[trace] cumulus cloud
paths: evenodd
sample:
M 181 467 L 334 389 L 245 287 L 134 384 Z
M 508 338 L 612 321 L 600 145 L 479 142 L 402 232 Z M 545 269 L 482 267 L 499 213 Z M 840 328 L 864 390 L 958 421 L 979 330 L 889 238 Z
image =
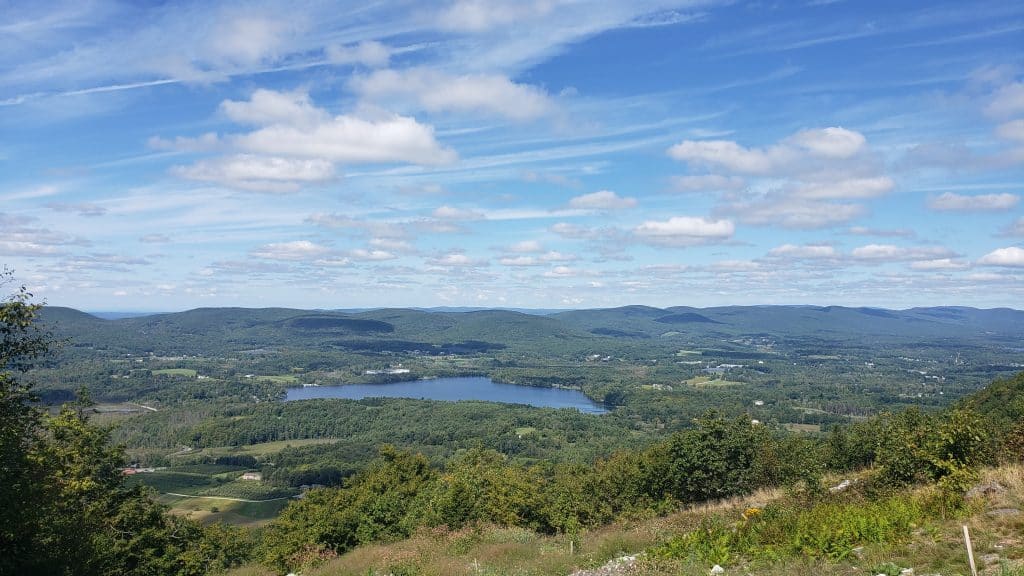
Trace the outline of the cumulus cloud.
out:
M 543 245 L 538 241 L 534 240 L 525 240 L 513 244 L 505 248 L 505 252 L 524 254 L 542 252 L 544 249 Z
M 199 161 L 191 165 L 172 168 L 172 173 L 184 179 L 212 182 L 239 189 L 262 192 L 293 192 L 305 185 L 327 182 L 335 178 L 333 163 L 320 159 L 298 159 L 264 156 L 249 154 L 239 154 L 232 156 Z
M 1024 248 L 1013 246 L 997 249 L 985 255 L 979 260 L 979 264 L 990 266 L 1013 267 L 1024 267 Z
M 872 244 L 854 248 L 849 255 L 855 260 L 871 262 L 888 262 L 918 260 L 932 260 L 950 257 L 954 255 L 949 249 L 941 247 L 903 247 L 890 244 Z
M 1024 142 L 1024 119 L 1019 119 L 1006 122 L 1001 124 L 996 127 L 996 134 L 1001 138 L 1009 140 Z
M 714 220 L 702 217 L 678 216 L 663 221 L 647 220 L 632 230 L 634 235 L 644 241 L 652 244 L 672 246 L 689 246 L 714 242 L 720 242 L 731 238 L 735 230 L 733 222 L 726 220 Z
M 295 241 L 279 243 L 272 243 L 266 244 L 252 251 L 252 256 L 263 259 L 285 261 L 308 261 L 327 254 L 331 251 L 328 247 L 324 246 L 308 241 L 303 240 L 301 241 Z
M 940 211 L 999 211 L 1013 208 L 1019 201 L 1019 196 L 1008 193 L 973 195 L 964 195 L 948 192 L 928 200 L 928 207 L 933 210 Z
M 386 115 L 379 118 L 369 119 L 341 114 L 327 121 L 311 125 L 273 124 L 249 133 L 236 136 L 233 140 L 236 146 L 245 151 L 263 154 L 319 158 L 348 164 L 369 163 L 408 163 L 426 165 L 447 164 L 458 158 L 453 150 L 443 147 L 436 141 L 432 127 L 418 123 L 414 118 L 396 115 Z
M 894 183 L 891 178 L 884 176 L 865 178 L 854 178 L 829 182 L 812 182 L 799 185 L 793 192 L 794 196 L 811 199 L 853 199 L 878 197 L 887 193 L 893 189 Z
M 276 59 L 288 36 L 297 32 L 292 22 L 262 15 L 231 15 L 221 20 L 209 36 L 208 43 L 211 55 L 218 60 L 238 65 L 249 65 Z
M 499 26 L 504 26 L 548 14 L 554 6 L 554 2 L 547 0 L 519 1 L 497 0 L 456 0 L 437 15 L 437 23 L 441 29 L 462 32 L 483 32 Z
M 606 190 L 599 191 L 574 197 L 569 201 L 568 206 L 573 209 L 596 210 L 617 210 L 635 207 L 637 204 L 637 199 L 630 197 L 620 197 L 615 192 Z
M 446 205 L 436 208 L 432 213 L 432 217 L 444 220 L 478 220 L 485 219 L 485 215 L 481 212 L 476 210 L 459 208 Z
M 36 226 L 36 219 L 31 217 L 24 217 L 11 215 L 0 212 L 0 253 L 12 256 L 55 256 L 65 254 L 68 247 L 89 245 L 88 241 L 82 238 L 65 233 Z
M 337 65 L 350 65 L 355 64 L 375 68 L 387 66 L 392 52 L 389 47 L 377 41 L 365 41 L 354 45 L 331 45 L 326 48 L 325 54 L 330 62 Z
M 733 214 L 742 222 L 749 224 L 798 229 L 812 229 L 829 227 L 847 222 L 866 213 L 866 208 L 860 204 L 814 201 L 782 195 L 770 195 L 763 199 L 733 202 L 722 207 L 721 211 Z
M 329 121 L 330 117 L 325 111 L 315 107 L 307 93 L 303 91 L 277 91 L 265 89 L 257 89 L 251 95 L 249 100 L 243 101 L 225 100 L 220 105 L 220 109 L 223 114 L 236 123 L 264 126 L 281 123 L 297 126 L 312 126 Z
M 766 147 L 746 147 L 733 140 L 686 140 L 669 148 L 667 154 L 674 159 L 714 170 L 713 174 L 685 176 L 674 180 L 675 189 L 686 191 L 706 189 L 720 191 L 720 202 L 714 213 L 734 217 L 743 223 L 790 228 L 824 228 L 844 223 L 865 213 L 867 207 L 858 202 L 888 194 L 895 186 L 894 180 L 880 172 L 883 164 L 868 148 L 866 138 L 859 132 L 839 127 L 801 130 Z
M 461 252 L 452 252 L 440 255 L 434 258 L 429 259 L 428 263 L 434 266 L 457 268 L 479 267 L 488 265 L 486 260 L 472 258 Z
M 1000 232 L 1000 236 L 1009 236 L 1013 237 L 1018 236 L 1024 236 L 1024 217 L 1021 217 L 1012 222 Z
M 674 159 L 694 164 L 717 166 L 735 172 L 754 175 L 768 175 L 788 170 L 809 158 L 836 159 L 848 159 L 856 155 L 864 149 L 866 140 L 861 133 L 838 127 L 801 131 L 774 145 L 764 148 L 747 148 L 734 141 L 722 140 L 687 140 L 668 148 L 668 155 Z
M 290 192 L 310 184 L 321 183 L 335 178 L 335 163 L 351 164 L 370 163 L 406 163 L 432 165 L 453 162 L 457 157 L 454 151 L 439 144 L 434 136 L 433 128 L 419 123 L 413 118 L 379 112 L 367 117 L 348 115 L 332 116 L 314 105 L 305 91 L 278 91 L 261 89 L 253 92 L 249 99 L 244 101 L 226 100 L 220 104 L 221 113 L 236 123 L 253 126 L 253 131 L 223 136 L 206 134 L 197 140 L 183 139 L 168 140 L 157 138 L 150 140 L 150 146 L 195 151 L 211 149 L 234 149 L 235 154 L 217 158 L 201 160 L 192 165 L 175 167 L 172 172 L 182 178 L 214 182 L 240 189 L 267 192 Z
M 855 235 L 866 236 L 891 237 L 902 237 L 906 238 L 915 236 L 916 234 L 913 230 L 907 229 L 883 229 L 858 226 L 854 226 L 847 229 L 847 233 Z
M 348 256 L 355 260 L 364 261 L 380 261 L 391 260 L 398 257 L 394 254 L 386 250 L 378 249 L 363 249 L 359 248 L 348 251 Z
M 938 258 L 940 259 L 922 260 L 910 263 L 910 268 L 916 270 L 928 271 L 941 270 L 957 270 L 969 267 L 967 263 L 948 258 Z
M 222 147 L 222 143 L 217 133 L 205 133 L 197 137 L 183 137 L 181 136 L 170 139 L 154 136 L 148 139 L 147 144 L 150 148 L 161 150 L 171 150 L 185 152 L 207 152 L 216 150 Z
M 985 108 L 985 113 L 991 117 L 1000 118 L 1011 116 L 1024 112 L 1024 83 L 1018 82 L 1007 84 L 996 90 L 991 99 Z
M 413 68 L 402 70 L 379 70 L 365 76 L 358 76 L 352 80 L 352 88 L 367 98 L 375 101 L 394 97 L 410 99 L 429 112 L 474 111 L 500 115 L 515 120 L 531 120 L 550 113 L 554 107 L 553 100 L 542 90 L 533 86 L 513 82 L 506 76 L 495 74 L 476 74 L 454 75 L 426 68 Z
M 552 263 L 565 262 L 569 262 L 577 260 L 577 256 L 556 251 L 550 251 L 539 255 L 530 255 L 508 256 L 499 259 L 499 263 L 505 266 L 518 267 L 547 265 Z
M 600 236 L 600 230 L 593 228 L 587 227 L 565 222 L 560 222 L 553 225 L 549 228 L 550 231 L 564 238 L 573 239 L 593 239 Z
M 801 245 L 785 244 L 774 248 L 769 251 L 770 256 L 787 258 L 804 259 L 828 259 L 835 258 L 839 255 L 833 246 L 821 244 Z

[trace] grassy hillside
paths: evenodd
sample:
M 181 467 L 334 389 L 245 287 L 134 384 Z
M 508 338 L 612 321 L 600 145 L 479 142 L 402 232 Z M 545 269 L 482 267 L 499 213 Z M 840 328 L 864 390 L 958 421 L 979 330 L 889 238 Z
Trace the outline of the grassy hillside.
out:
M 715 563 L 724 566 L 726 575 L 777 576 L 804 574 L 855 576 L 883 574 L 897 576 L 902 569 L 913 568 L 915 574 L 967 575 L 969 570 L 960 527 L 970 526 L 976 560 L 985 575 L 1016 576 L 1024 574 L 1024 506 L 1024 466 L 1017 465 L 985 470 L 977 485 L 999 485 L 1002 490 L 971 499 L 963 512 L 949 518 L 914 503 L 928 501 L 930 489 L 911 489 L 896 494 L 884 503 L 871 506 L 854 494 L 838 494 L 809 508 L 797 497 L 778 491 L 761 491 L 750 496 L 699 506 L 664 517 L 622 522 L 573 536 L 542 536 L 527 530 L 478 525 L 454 531 L 442 529 L 423 530 L 411 538 L 394 543 L 363 546 L 302 573 L 306 576 L 382 576 L 386 574 L 424 575 L 565 576 L 577 570 L 616 565 L 617 557 L 640 555 L 637 559 L 605 571 L 601 575 L 704 576 Z M 758 534 L 762 558 L 751 559 L 731 552 L 725 533 L 735 530 Z M 829 557 L 829 539 L 841 539 L 853 534 L 863 534 L 864 542 L 855 552 L 843 557 Z M 252 565 L 229 573 L 233 576 L 272 575 L 271 571 Z M 700 538 L 702 534 L 718 534 L 718 541 Z M 803 546 L 803 552 L 793 552 L 793 546 Z

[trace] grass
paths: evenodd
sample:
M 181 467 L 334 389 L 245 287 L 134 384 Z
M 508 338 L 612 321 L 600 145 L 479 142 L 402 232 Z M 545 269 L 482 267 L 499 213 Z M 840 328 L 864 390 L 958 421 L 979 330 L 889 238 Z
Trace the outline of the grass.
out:
M 163 495 L 157 499 L 161 502 L 168 505 L 171 513 L 186 516 L 204 523 L 213 523 L 222 522 L 235 525 L 254 527 L 264 525 L 277 516 L 287 504 L 288 500 L 277 500 L 266 502 L 239 502 L 227 500 L 218 500 L 202 498 L 188 498 Z
M 719 378 L 713 379 L 708 376 L 697 376 L 685 381 L 685 383 L 691 386 L 699 388 L 712 387 L 723 387 L 743 384 L 741 382 L 731 381 Z
M 788 430 L 792 432 L 800 432 L 817 433 L 821 431 L 821 426 L 817 424 L 786 423 L 782 425 Z
M 192 458 L 200 455 L 212 457 L 234 455 L 249 455 L 259 458 L 275 454 L 286 448 L 333 443 L 339 441 L 339 438 L 315 438 L 311 439 L 303 439 L 279 441 L 239 446 L 210 447 L 192 451 L 178 456 Z
M 170 368 L 166 369 L 160 369 L 151 371 L 153 375 L 157 375 L 178 376 L 182 377 L 195 378 L 198 374 L 196 370 L 192 369 L 176 368 Z
M 260 375 L 254 377 L 254 379 L 269 382 L 283 384 L 293 384 L 298 382 L 298 378 L 293 375 Z

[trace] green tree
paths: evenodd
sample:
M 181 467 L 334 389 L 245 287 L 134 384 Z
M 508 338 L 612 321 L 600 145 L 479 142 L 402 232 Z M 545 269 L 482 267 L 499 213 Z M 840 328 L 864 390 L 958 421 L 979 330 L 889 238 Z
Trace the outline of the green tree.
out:
M 25 375 L 34 362 L 50 351 L 51 337 L 36 325 L 40 305 L 30 303 L 31 295 L 23 287 L 0 304 L 0 551 L 0 574 L 94 575 L 116 574 L 185 576 L 207 574 L 240 562 L 247 553 L 231 543 L 245 539 L 223 537 L 222 528 L 209 532 L 194 522 L 170 516 L 141 489 L 125 487 L 121 471 L 124 464 L 123 448 L 110 445 L 109 432 L 88 422 L 87 399 L 63 407 L 57 416 L 50 418 L 36 405 Z M 0 277 L 0 285 L 11 280 L 7 270 Z

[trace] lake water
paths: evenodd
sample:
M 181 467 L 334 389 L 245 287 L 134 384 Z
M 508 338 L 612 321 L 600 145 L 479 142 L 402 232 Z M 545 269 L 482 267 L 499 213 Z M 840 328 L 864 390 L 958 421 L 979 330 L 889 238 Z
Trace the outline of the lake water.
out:
M 510 403 L 552 408 L 575 408 L 585 413 L 599 414 L 607 411 L 578 391 L 556 388 L 546 388 L 496 383 L 485 377 L 453 377 L 380 384 L 357 384 L 293 388 L 287 390 L 286 401 L 321 398 L 361 399 L 371 397 L 409 398 L 448 401 L 471 400 Z

